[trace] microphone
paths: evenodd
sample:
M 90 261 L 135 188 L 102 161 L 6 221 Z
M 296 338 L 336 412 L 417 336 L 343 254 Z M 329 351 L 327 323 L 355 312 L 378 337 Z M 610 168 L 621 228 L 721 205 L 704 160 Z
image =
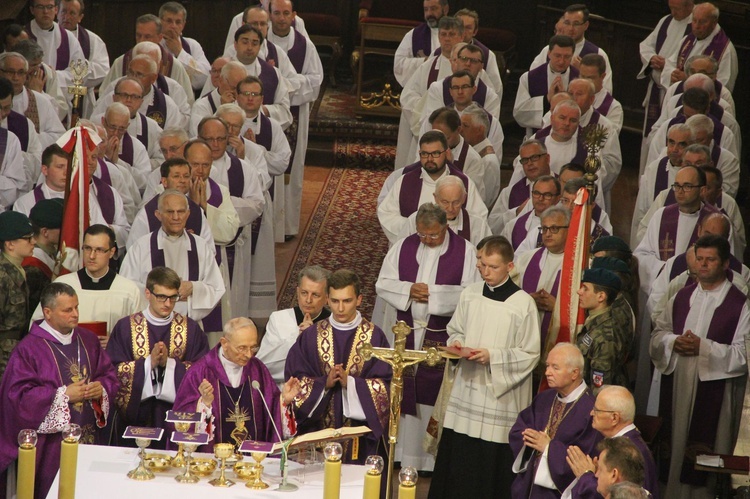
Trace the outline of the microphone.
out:
M 279 440 L 279 442 L 283 442 L 283 438 L 275 424 L 274 418 L 268 406 L 264 396 L 260 388 L 260 384 L 257 380 L 253 380 L 251 383 L 252 388 L 256 390 L 259 394 L 272 424 L 276 434 Z

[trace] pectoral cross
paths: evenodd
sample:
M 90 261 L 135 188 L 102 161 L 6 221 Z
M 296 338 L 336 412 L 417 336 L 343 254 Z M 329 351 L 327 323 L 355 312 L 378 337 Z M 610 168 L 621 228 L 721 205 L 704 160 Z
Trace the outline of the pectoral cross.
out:
M 666 261 L 674 255 L 674 240 L 670 239 L 670 235 L 668 231 L 664 238 L 660 243 L 660 247 L 659 251 L 661 260 Z
M 424 362 L 431 366 L 435 365 L 443 358 L 436 348 L 432 347 L 424 351 L 406 350 L 406 338 L 413 330 L 404 321 L 399 321 L 392 329 L 395 336 L 394 348 L 373 347 L 371 343 L 365 343 L 359 351 L 365 360 L 369 360 L 374 357 L 389 364 L 393 371 L 390 388 L 390 416 L 388 437 L 389 445 L 388 479 L 387 483 L 386 498 L 391 498 L 392 489 L 392 477 L 395 452 L 395 446 L 398 440 L 399 424 L 403 391 L 403 374 L 404 368 Z

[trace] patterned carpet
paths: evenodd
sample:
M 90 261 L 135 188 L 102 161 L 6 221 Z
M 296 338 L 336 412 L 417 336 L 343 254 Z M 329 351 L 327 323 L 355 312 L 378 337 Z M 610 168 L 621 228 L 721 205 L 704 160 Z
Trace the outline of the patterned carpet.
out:
M 333 168 L 326 181 L 309 223 L 301 237 L 301 241 L 287 275 L 279 299 L 279 309 L 291 307 L 295 296 L 296 281 L 289 276 L 296 276 L 305 265 L 318 264 L 330 270 L 349 268 L 357 271 L 362 281 L 363 300 L 360 309 L 367 318 L 371 316 L 375 300 L 375 285 L 382 261 L 388 249 L 387 241 L 378 222 L 376 212 L 376 199 L 388 172 L 359 169 Z

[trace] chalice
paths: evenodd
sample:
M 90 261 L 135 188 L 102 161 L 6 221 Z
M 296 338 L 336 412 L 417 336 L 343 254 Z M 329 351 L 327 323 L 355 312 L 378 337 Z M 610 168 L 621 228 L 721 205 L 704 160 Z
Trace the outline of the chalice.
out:
M 150 445 L 150 439 L 144 438 L 136 438 L 135 440 L 139 450 L 139 454 L 140 462 L 136 469 L 131 470 L 127 475 L 130 478 L 134 480 L 143 481 L 154 479 L 155 477 L 154 473 L 145 466 L 145 449 Z
M 185 444 L 184 448 L 187 453 L 187 455 L 184 460 L 184 464 L 185 470 L 182 474 L 175 476 L 175 480 L 180 483 L 199 483 L 200 478 L 191 472 L 190 466 L 192 459 L 192 454 L 197 448 L 199 444 Z M 180 443 L 180 447 L 184 446 Z M 173 466 L 175 466 L 174 463 L 173 459 Z
M 246 483 L 246 487 L 256 490 L 260 490 L 268 488 L 270 486 L 268 484 L 262 481 L 261 477 L 264 467 L 260 464 L 266 456 L 266 453 L 260 452 L 252 452 L 251 455 L 256 463 L 254 467 L 255 472 L 255 476 L 253 481 L 249 481 Z
M 185 447 L 183 443 L 178 443 L 178 450 L 175 456 L 171 459 L 171 464 L 173 467 L 180 468 L 185 467 L 187 463 L 184 452 L 184 447 Z M 187 422 L 179 422 L 175 423 L 174 422 L 176 431 L 184 433 L 188 431 L 191 423 Z
M 234 455 L 234 445 L 227 443 L 214 444 L 214 451 L 216 458 L 220 460 L 220 465 L 221 469 L 219 477 L 208 482 L 213 486 L 218 487 L 230 487 L 236 484 L 234 481 L 230 480 L 225 477 L 225 466 L 227 458 L 228 458 Z

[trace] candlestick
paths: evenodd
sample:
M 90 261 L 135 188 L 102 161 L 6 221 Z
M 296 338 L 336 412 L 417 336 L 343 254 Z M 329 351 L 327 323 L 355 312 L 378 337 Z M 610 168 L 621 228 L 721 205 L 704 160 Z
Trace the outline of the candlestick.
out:
M 379 499 L 380 495 L 382 472 L 384 468 L 384 461 L 382 457 L 378 455 L 371 455 L 366 458 L 365 465 L 368 469 L 365 475 L 364 484 L 363 499 Z
M 69 424 L 62 433 L 63 439 L 61 446 L 60 475 L 58 499 L 75 499 L 75 487 L 78 452 L 78 442 L 82 434 L 80 426 L 76 424 Z
M 38 439 L 36 431 L 32 429 L 27 429 L 20 431 L 18 437 L 19 451 L 17 481 L 17 499 L 33 499 L 34 495 L 35 470 L 36 452 L 36 444 Z
M 408 466 L 401 469 L 399 476 L 399 483 L 400 481 L 398 499 L 415 499 L 416 495 L 416 485 L 418 478 L 418 472 L 414 467 Z
M 326 459 L 324 475 L 324 490 L 323 499 L 339 499 L 340 495 L 341 469 L 341 460 L 343 452 L 341 444 L 337 442 L 330 442 L 324 449 L 324 455 Z

